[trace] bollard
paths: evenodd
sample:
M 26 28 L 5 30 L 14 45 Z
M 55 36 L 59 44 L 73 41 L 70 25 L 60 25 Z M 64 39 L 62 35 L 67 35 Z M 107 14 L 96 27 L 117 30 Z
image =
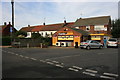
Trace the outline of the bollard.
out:
M 42 49 L 42 43 L 40 43 L 41 47 Z
M 27 48 L 29 48 L 29 43 L 27 43 Z

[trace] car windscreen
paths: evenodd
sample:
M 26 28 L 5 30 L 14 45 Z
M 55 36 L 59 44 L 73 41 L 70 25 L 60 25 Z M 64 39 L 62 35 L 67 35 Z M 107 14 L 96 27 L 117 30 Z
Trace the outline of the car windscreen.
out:
M 118 41 L 115 39 L 110 39 L 107 41 Z

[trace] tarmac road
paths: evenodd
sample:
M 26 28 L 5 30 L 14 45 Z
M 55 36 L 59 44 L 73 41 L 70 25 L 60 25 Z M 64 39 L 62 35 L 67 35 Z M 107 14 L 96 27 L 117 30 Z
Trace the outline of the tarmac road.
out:
M 48 48 L 44 49 L 36 48 L 3 48 L 3 55 L 2 53 L 3 61 L 3 78 L 94 78 L 111 79 L 109 80 L 117 79 L 119 75 L 118 74 L 118 49 L 116 48 L 98 49 L 87 50 L 83 49 L 83 50 L 81 49 L 67 48 L 56 49 Z

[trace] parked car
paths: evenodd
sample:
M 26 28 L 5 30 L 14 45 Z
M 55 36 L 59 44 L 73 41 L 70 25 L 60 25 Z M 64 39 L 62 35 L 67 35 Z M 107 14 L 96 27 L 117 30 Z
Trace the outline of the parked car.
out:
M 82 50 L 84 48 L 89 50 L 91 48 L 101 48 L 99 49 L 103 48 L 103 44 L 100 43 L 100 42 L 93 40 L 88 40 L 85 42 L 81 42 L 80 47 Z
M 108 39 L 107 43 L 107 47 L 118 47 L 118 40 L 115 38 L 111 38 L 109 39 Z

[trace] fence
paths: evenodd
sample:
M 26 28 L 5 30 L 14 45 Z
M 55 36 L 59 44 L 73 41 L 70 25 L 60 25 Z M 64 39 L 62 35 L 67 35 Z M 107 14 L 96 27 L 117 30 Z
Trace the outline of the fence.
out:
M 28 47 L 26 48 L 33 47 L 42 47 L 40 48 L 48 47 L 48 43 L 43 41 L 43 40 L 38 39 L 34 39 L 26 38 L 27 39 L 23 38 L 25 39 L 14 39 L 14 41 L 12 43 L 12 47 Z

